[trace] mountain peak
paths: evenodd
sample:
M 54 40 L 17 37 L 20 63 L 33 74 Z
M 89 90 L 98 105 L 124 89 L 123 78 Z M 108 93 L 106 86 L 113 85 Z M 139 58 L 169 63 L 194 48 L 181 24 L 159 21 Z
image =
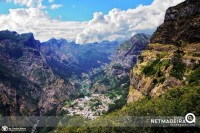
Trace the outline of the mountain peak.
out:
M 53 38 L 50 39 L 46 42 L 53 43 L 67 43 L 68 41 L 62 38 L 59 39 Z
M 173 21 L 177 20 L 186 19 L 189 17 L 199 15 L 200 13 L 200 8 L 199 10 L 200 5 L 200 1 L 198 0 L 188 0 L 174 7 L 167 8 L 169 9 L 166 12 L 165 18 L 165 22 L 169 21 Z
M 150 41 L 152 43 L 171 44 L 181 41 L 189 43 L 193 43 L 198 42 L 200 41 L 200 2 L 199 0 L 186 0 L 186 1 L 174 7 L 170 7 L 166 12 L 164 23 L 159 27 L 158 27 L 156 32 L 152 35 L 152 37 Z
M 131 37 L 131 40 L 139 39 L 140 40 L 145 40 L 145 41 L 149 39 L 150 37 L 150 36 L 144 33 L 139 33 Z
M 35 40 L 33 33 L 28 33 L 18 34 L 17 32 L 13 31 L 6 30 L 4 31 L 0 31 L 0 41 L 2 41 L 7 40 L 16 42 L 20 44 L 22 44 L 26 46 L 34 48 L 39 49 L 39 41 Z

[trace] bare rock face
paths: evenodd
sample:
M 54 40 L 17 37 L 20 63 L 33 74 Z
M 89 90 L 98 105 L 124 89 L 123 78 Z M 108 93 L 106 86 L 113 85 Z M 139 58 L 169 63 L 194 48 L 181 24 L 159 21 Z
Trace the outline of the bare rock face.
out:
M 127 103 L 131 103 L 132 102 L 137 101 L 143 98 L 144 96 L 141 92 L 135 89 L 131 86 L 129 91 L 128 100 L 127 98 Z
M 186 42 L 189 43 L 195 43 L 200 41 L 200 1 L 198 0 L 186 0 L 186 1 L 174 7 L 170 7 L 166 12 L 164 23 L 159 27 L 158 27 L 156 32 L 153 35 L 150 41 L 150 43 L 155 43 L 168 44 L 177 43 L 180 41 Z
M 44 59 L 40 52 L 40 42 L 35 40 L 32 34 L 18 34 L 15 32 L 5 31 L 1 31 L 0 34 L 0 98 L 1 96 L 0 102 L 2 107 L 0 112 L 4 115 L 37 115 L 44 114 L 49 111 L 55 108 L 62 102 L 69 99 L 70 95 L 74 93 L 74 88 L 71 83 L 62 79 L 55 75 Z
M 200 2 L 197 0 L 187 0 L 183 3 L 182 3 L 175 7 L 170 7 L 166 12 L 165 18 L 165 22 L 171 21 L 175 21 L 183 19 L 187 19 L 189 17 L 199 15 L 200 11 L 199 6 L 200 6 Z

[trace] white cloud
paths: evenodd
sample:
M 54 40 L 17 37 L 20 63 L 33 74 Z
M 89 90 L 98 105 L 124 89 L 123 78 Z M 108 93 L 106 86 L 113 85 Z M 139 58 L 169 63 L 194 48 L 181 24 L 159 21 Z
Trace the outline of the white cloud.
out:
M 51 9 L 57 9 L 63 6 L 61 5 L 63 4 L 52 4 L 51 7 Z
M 77 43 L 81 43 L 96 42 L 104 40 L 121 40 L 128 39 L 134 34 L 140 32 L 151 33 L 155 31 L 156 27 L 157 27 L 163 22 L 166 9 L 171 6 L 177 5 L 179 3 L 185 1 L 183 0 L 164 0 L 166 1 L 160 0 L 154 0 L 154 1 L 151 5 L 145 6 L 141 5 L 134 9 L 123 10 L 117 9 L 112 9 L 108 14 L 104 15 L 104 14 L 100 12 L 94 13 L 94 15 L 93 19 L 89 22 L 87 26 L 82 32 L 77 35 L 76 41 Z
M 45 41 L 53 37 L 58 38 L 64 38 L 68 40 L 75 40 L 76 35 L 82 31 L 86 25 L 86 22 L 72 22 L 74 21 L 63 22 L 59 20 L 53 20 L 48 17 L 48 14 L 40 9 L 36 8 L 32 8 L 26 9 L 20 8 L 22 9 L 10 9 L 10 14 L 6 15 L 0 15 L 0 30 L 6 30 L 6 29 L 19 32 L 20 33 L 25 33 L 30 32 L 34 33 L 35 38 L 41 40 L 41 41 Z
M 10 9 L 10 14 L 2 15 L 0 13 L 0 30 L 6 30 L 6 29 L 19 32 L 20 33 L 33 32 L 36 38 L 42 41 L 45 41 L 53 37 L 56 38 L 64 38 L 68 40 L 76 40 L 76 42 L 82 44 L 82 43 L 97 42 L 105 40 L 123 40 L 128 39 L 134 34 L 140 32 L 148 33 L 152 33 L 156 28 L 158 26 L 163 22 L 165 12 L 168 7 L 175 5 L 185 0 L 164 0 L 166 1 L 160 0 L 155 0 L 151 5 L 145 6 L 141 5 L 134 9 L 123 10 L 117 9 L 112 9 L 108 14 L 104 14 L 100 12 L 94 13 L 93 19 L 87 22 L 79 22 L 67 21 L 55 20 L 51 19 L 45 11 L 39 6 L 42 5 L 42 0 L 11 0 L 18 4 L 25 5 L 30 8 Z
M 14 2 L 14 4 L 25 5 L 23 6 L 31 7 L 35 7 L 44 8 L 44 6 L 42 4 L 42 0 L 5 0 L 8 2 Z

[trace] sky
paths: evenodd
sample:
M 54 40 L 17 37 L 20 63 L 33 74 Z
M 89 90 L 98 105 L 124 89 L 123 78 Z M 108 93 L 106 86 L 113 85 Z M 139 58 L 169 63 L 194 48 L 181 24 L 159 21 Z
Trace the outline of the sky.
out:
M 129 39 L 132 36 L 138 33 L 142 33 L 152 34 L 161 23 L 163 23 L 165 12 L 169 7 L 174 6 L 184 1 L 185 0 L 117 0 L 0 0 L 0 30 L 9 30 L 16 31 L 19 33 L 24 33 L 31 32 L 34 34 L 35 38 L 41 41 L 46 41 L 52 38 L 63 38 L 81 44 L 96 42 L 100 42 L 105 40 L 114 41 L 114 40 L 121 41 Z

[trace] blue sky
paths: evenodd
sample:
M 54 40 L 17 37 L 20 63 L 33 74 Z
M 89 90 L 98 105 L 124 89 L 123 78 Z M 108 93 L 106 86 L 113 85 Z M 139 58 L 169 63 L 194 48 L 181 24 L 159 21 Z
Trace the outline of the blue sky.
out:
M 94 11 L 95 12 L 102 12 L 106 14 L 110 10 L 114 8 L 118 8 L 124 10 L 128 9 L 129 8 L 133 8 L 139 5 L 139 4 L 143 4 L 146 5 L 151 3 L 153 1 L 151 0 L 56 0 L 55 3 L 61 4 L 64 6 L 54 11 L 50 10 L 48 10 L 49 14 L 53 17 L 57 17 L 58 14 L 61 15 L 63 20 L 75 20 L 79 21 L 88 20 L 92 19 Z
M 145 33 L 151 35 L 156 29 L 159 25 L 163 23 L 166 10 L 170 7 L 179 4 L 185 0 L 0 0 L 0 30 L 8 30 L 15 31 L 19 33 L 23 33 L 32 32 L 35 38 L 43 42 L 48 40 L 51 38 L 56 38 L 58 39 L 63 38 L 81 44 L 96 42 L 100 42 L 105 40 L 112 41 L 123 41 L 129 39 L 134 35 L 138 33 Z
M 61 17 L 62 20 L 69 21 L 87 21 L 91 19 L 92 19 L 94 11 L 95 12 L 103 12 L 104 14 L 108 13 L 111 9 L 116 8 L 123 9 L 121 10 L 126 10 L 130 8 L 134 8 L 141 4 L 146 5 L 147 5 L 151 4 L 153 0 L 53 0 L 55 1 L 51 3 L 47 0 L 45 0 L 41 3 L 46 6 L 48 7 L 45 9 L 44 10 L 48 11 L 48 13 L 52 18 L 56 18 Z M 15 5 L 15 4 L 11 2 L 10 3 L 4 2 L 6 1 L 3 2 L 0 0 L 0 14 L 8 14 L 10 8 L 23 8 L 26 6 L 20 6 L 19 4 Z M 50 7 L 52 4 L 52 3 L 56 4 L 60 4 L 63 6 L 59 8 L 54 10 L 50 9 Z

